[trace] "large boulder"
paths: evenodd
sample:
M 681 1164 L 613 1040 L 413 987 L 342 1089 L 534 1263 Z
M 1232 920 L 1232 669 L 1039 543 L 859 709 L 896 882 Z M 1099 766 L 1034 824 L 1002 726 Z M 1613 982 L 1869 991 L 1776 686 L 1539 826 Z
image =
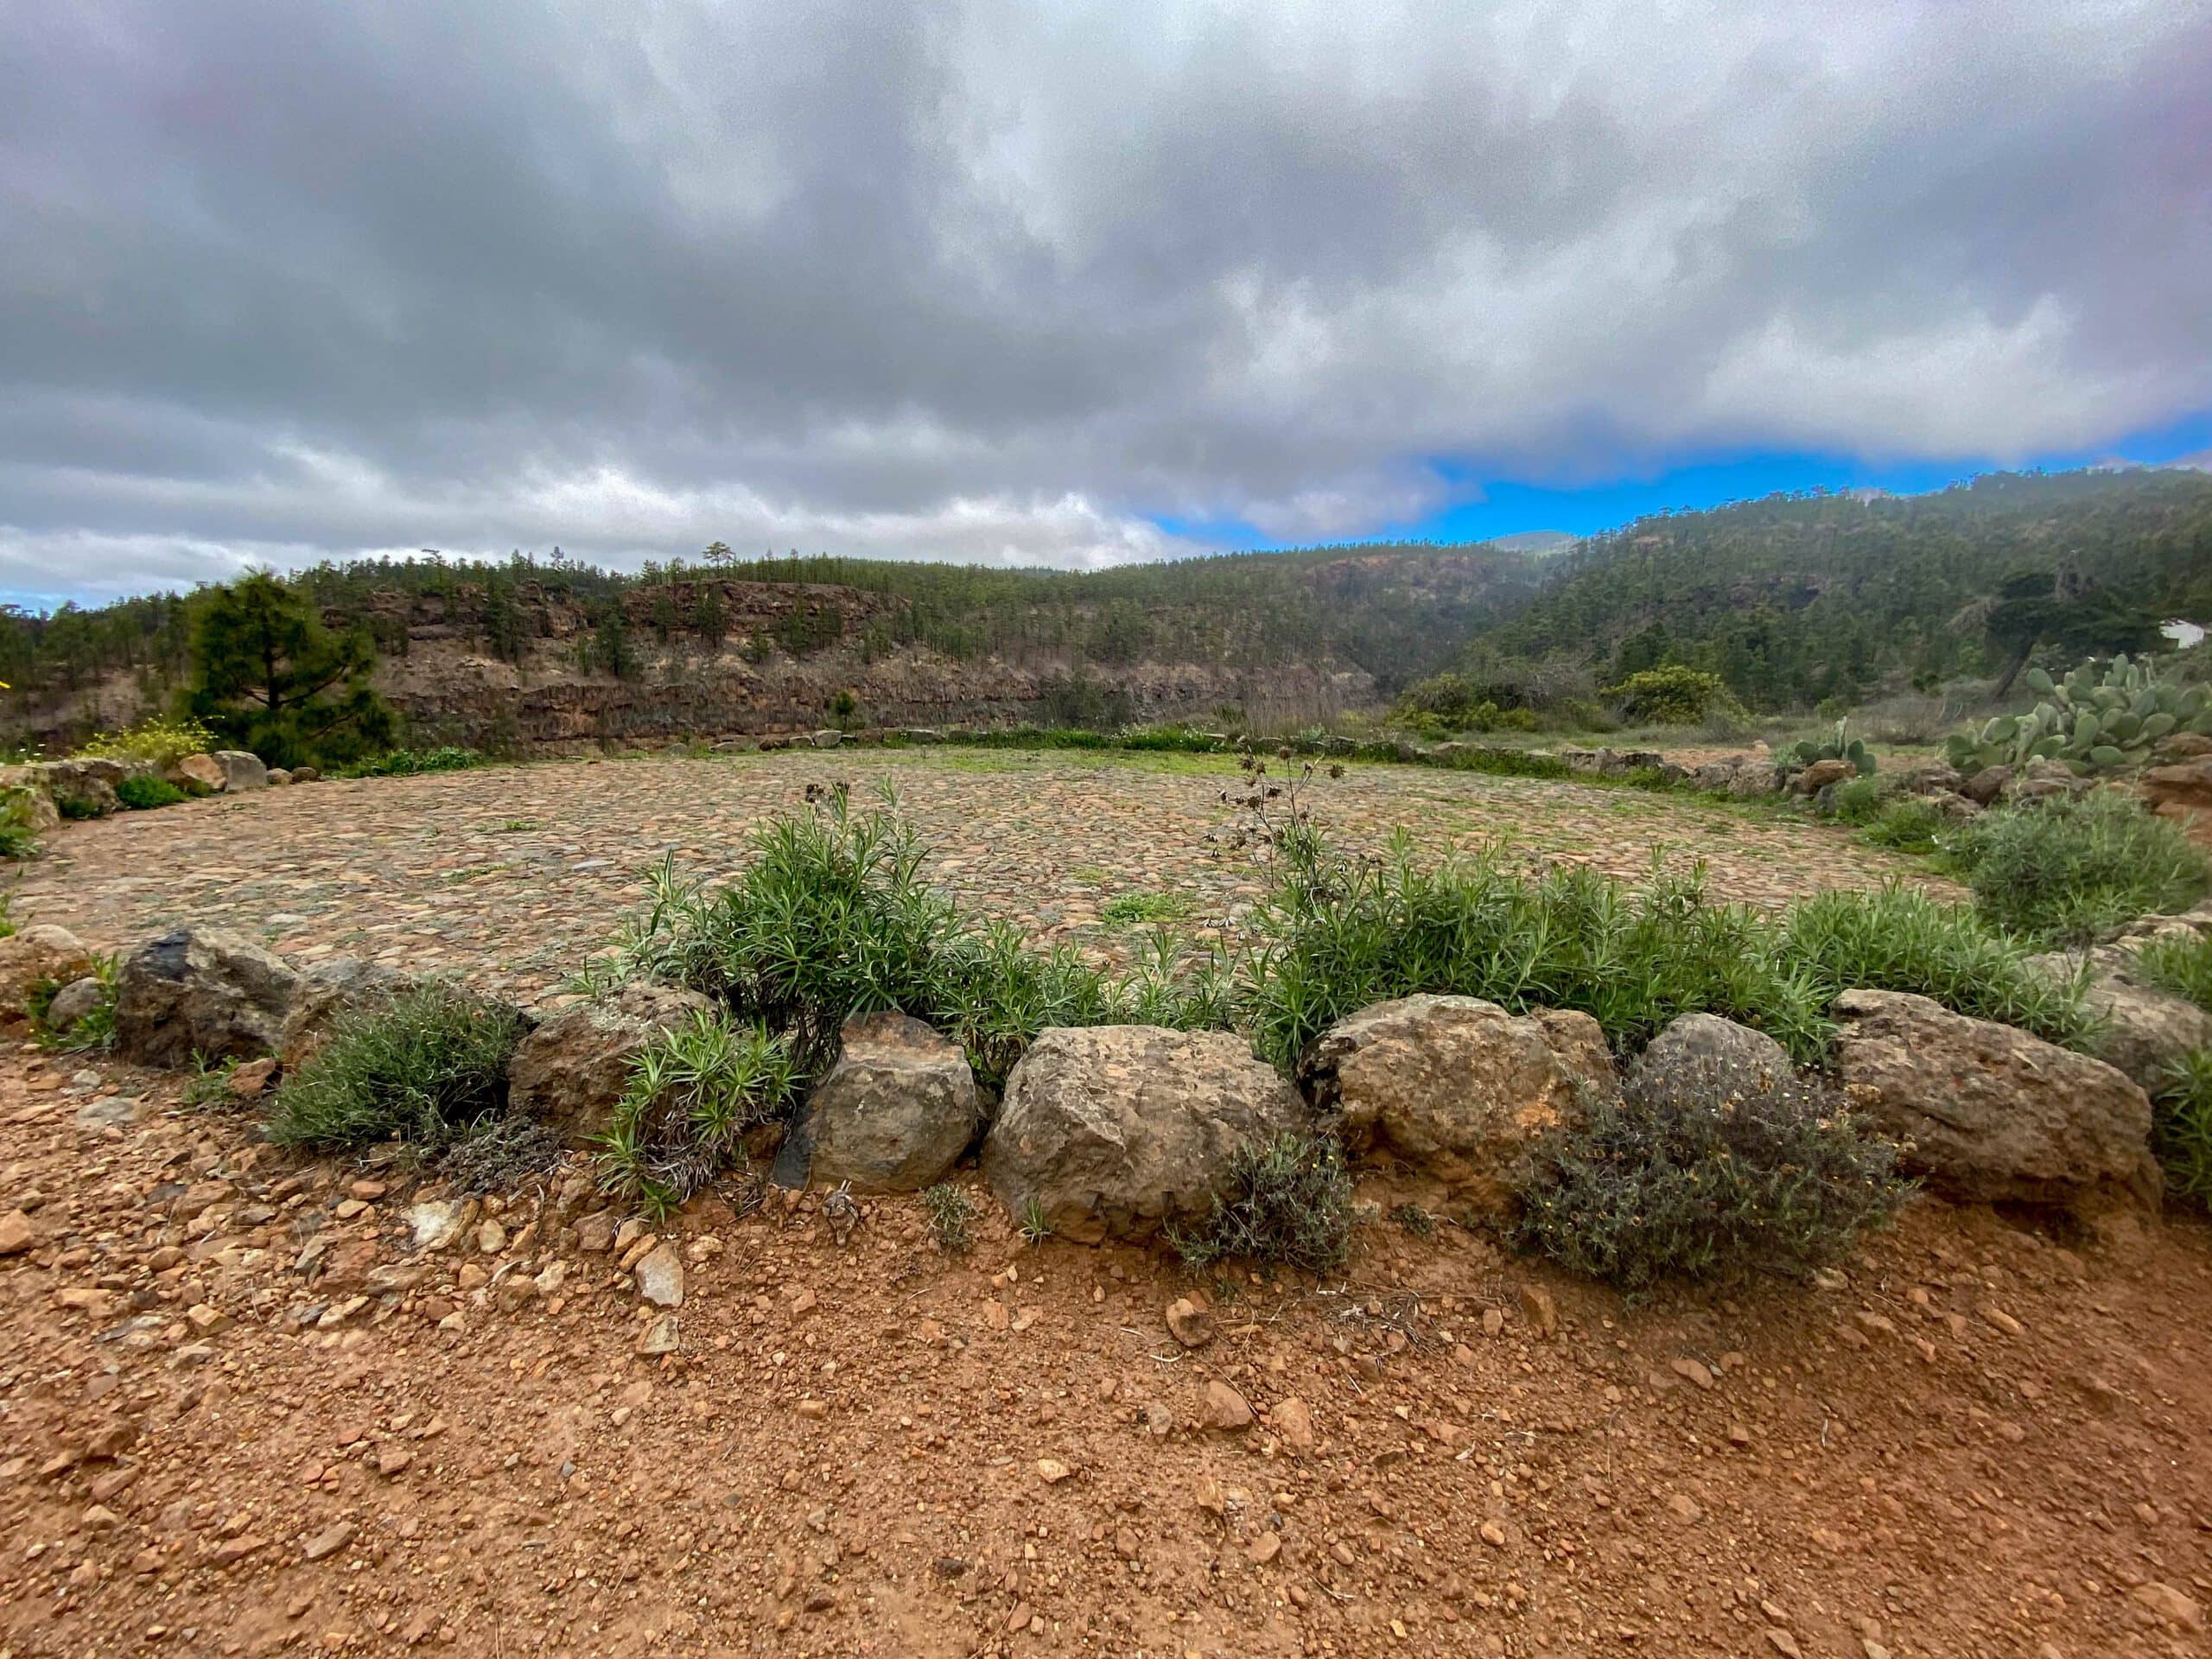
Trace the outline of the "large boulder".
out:
M 2137 785 L 2143 798 L 2154 811 L 2178 817 L 2212 810 L 2212 756 L 2190 759 L 2147 769 L 2139 775 Z
M 589 1145 L 609 1127 L 613 1110 L 627 1087 L 631 1060 L 656 1033 L 675 1027 L 712 1005 L 700 994 L 638 980 L 602 998 L 572 1005 L 525 1034 L 509 1063 L 509 1099 L 512 1109 L 544 1122 L 574 1147 Z
M 355 957 L 325 958 L 300 975 L 281 1033 L 278 1050 L 285 1073 L 296 1073 L 320 1046 L 340 1016 L 352 1010 L 389 1002 L 394 995 L 420 982 L 395 969 Z
M 1732 769 L 1726 788 L 1730 796 L 1739 798 L 1757 798 L 1772 795 L 1782 787 L 1783 776 L 1770 760 L 1754 757 L 1746 759 Z
M 1847 781 L 1859 775 L 1856 766 L 1849 760 L 1834 758 L 1814 760 L 1796 772 L 1789 783 L 1791 792 L 1802 796 L 1814 796 L 1830 785 Z
M 28 999 L 42 982 L 66 984 L 91 972 L 95 963 L 92 952 L 73 932 L 54 925 L 34 925 L 0 939 L 0 1020 L 22 1016 Z
M 1165 1225 L 1189 1224 L 1205 1218 L 1237 1148 L 1303 1128 L 1307 1115 L 1295 1090 L 1234 1034 L 1124 1026 L 1048 1029 L 1040 1034 L 1008 1078 L 1000 1113 L 983 1145 L 982 1170 L 990 1187 L 1014 1215 L 1025 1216 L 1033 1203 L 1054 1233 L 1081 1241 L 1149 1237 Z
M 116 1049 L 124 1058 L 143 1064 L 181 1069 L 195 1060 L 245 1059 L 277 1052 L 298 977 L 283 960 L 250 938 L 226 928 L 183 927 L 143 945 L 126 959 L 119 974 L 116 1009 Z
M 1462 996 L 1418 995 L 1370 1007 L 1332 1027 L 1313 1044 L 1299 1066 L 1300 1078 L 1318 1109 L 1334 1115 L 1348 1148 L 1390 1156 L 1478 1206 L 1503 1214 L 1512 1204 L 1512 1176 L 1533 1141 L 1573 1116 L 1588 1095 L 1617 1093 L 1619 1083 L 1600 1027 L 1586 1014 L 1551 1009 L 1516 1016 L 1493 1002 Z
M 146 768 L 105 758 L 83 758 L 33 763 L 23 769 L 33 791 L 44 794 L 55 806 L 57 812 L 70 812 L 76 816 L 107 816 L 122 809 L 116 785 L 134 772 Z
M 2084 1007 L 2101 1021 L 2094 1045 L 2095 1053 L 2149 1091 L 2162 1087 L 2172 1065 L 2190 1052 L 2212 1046 L 2212 1015 L 2186 999 L 2158 988 L 2137 977 L 2140 970 L 2134 951 L 2117 944 L 2106 944 L 2086 952 L 2056 952 L 2027 959 L 2027 966 L 2056 978 L 2085 977 Z
M 268 769 L 257 756 L 249 752 L 234 750 L 215 751 L 212 757 L 223 773 L 222 789 L 226 792 L 241 792 L 266 787 L 269 782 Z
M 814 1088 L 797 1131 L 810 1157 L 810 1179 L 824 1185 L 849 1182 L 861 1192 L 915 1192 L 935 1184 L 967 1148 L 982 1119 L 982 1101 L 963 1048 L 919 1020 L 895 1013 L 880 1013 L 849 1020 L 842 1030 L 841 1057 Z
M 1638 1070 L 1716 1066 L 1730 1074 L 1774 1083 L 1794 1076 L 1794 1063 L 1784 1047 L 1770 1035 L 1707 1012 L 1679 1015 L 1649 1044 L 1638 1062 Z
M 2113 1065 L 2054 1046 L 2014 1027 L 1961 1015 L 1923 996 L 1885 991 L 1851 990 L 1836 1001 L 1838 1071 L 1852 1099 L 1881 1130 L 1907 1145 L 1901 1162 L 1947 1196 L 1971 1202 L 2016 1202 L 2090 1211 L 2123 1198 L 2155 1205 L 2160 1188 L 2159 1170 L 2148 1147 L 2152 1109 L 2144 1090 Z
M 226 774 L 224 767 L 213 755 L 200 753 L 182 757 L 168 768 L 165 775 L 170 782 L 188 793 L 196 795 L 218 792 L 224 787 Z

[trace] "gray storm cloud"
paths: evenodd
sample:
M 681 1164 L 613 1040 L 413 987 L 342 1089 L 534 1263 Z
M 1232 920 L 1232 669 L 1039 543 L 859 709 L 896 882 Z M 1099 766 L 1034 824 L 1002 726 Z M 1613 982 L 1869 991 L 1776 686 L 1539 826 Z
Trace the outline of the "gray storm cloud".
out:
M 1349 536 L 1433 511 L 1469 470 L 1565 482 L 1746 444 L 1896 458 L 2010 460 L 2102 443 L 2212 404 L 2212 13 L 2193 0 L 1931 0 L 1926 4 L 1413 4 L 616 3 L 614 0 L 304 6 L 289 0 L 0 7 L 0 589 L 95 595 L 374 549 L 564 547 L 617 563 L 730 543 L 1085 566 L 1189 550 L 1154 521 L 1244 522 L 1281 537 Z

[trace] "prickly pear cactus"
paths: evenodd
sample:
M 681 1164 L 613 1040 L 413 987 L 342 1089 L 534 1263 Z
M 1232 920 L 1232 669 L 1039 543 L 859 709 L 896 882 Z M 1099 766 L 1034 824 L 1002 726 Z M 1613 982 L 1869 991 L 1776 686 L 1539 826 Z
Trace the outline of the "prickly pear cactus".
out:
M 1783 770 L 1794 772 L 1822 760 L 1843 760 L 1850 762 L 1862 777 L 1873 774 L 1878 764 L 1861 740 L 1849 735 L 1847 721 L 1840 720 L 1833 734 L 1825 740 L 1803 740 L 1784 750 L 1778 758 L 1783 764 Z
M 2158 741 L 2178 730 L 2212 735 L 2212 699 L 2202 686 L 2183 687 L 2158 677 L 2148 662 L 2116 657 L 2100 675 L 2095 659 L 2087 660 L 2058 682 L 2040 669 L 2029 671 L 2027 683 L 2044 700 L 2025 715 L 1998 716 L 1974 731 L 1954 734 L 1947 742 L 1947 760 L 1967 775 L 1993 765 L 2020 766 L 2035 759 L 2056 760 L 2082 777 L 2146 764 Z

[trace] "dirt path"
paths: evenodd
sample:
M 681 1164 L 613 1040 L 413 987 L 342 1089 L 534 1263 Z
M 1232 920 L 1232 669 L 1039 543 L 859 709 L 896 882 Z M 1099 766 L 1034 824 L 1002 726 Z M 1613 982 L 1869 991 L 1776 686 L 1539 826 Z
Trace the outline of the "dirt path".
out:
M 965 1262 L 937 1252 L 913 1200 L 874 1200 L 848 1248 L 833 1244 L 811 1203 L 743 1217 L 702 1200 L 671 1230 L 687 1270 L 669 1356 L 638 1354 L 655 1320 L 575 1191 L 484 1214 L 446 1251 L 413 1249 L 404 1172 L 294 1164 L 249 1143 L 238 1121 L 177 1112 L 175 1083 L 104 1065 L 74 1074 L 16 1051 L 0 1062 L 0 1211 L 27 1208 L 34 1239 L 0 1265 L 0 1650 L 14 1656 L 448 1650 L 467 1655 L 1694 1655 L 2042 1658 L 2202 1654 L 2212 1574 L 2212 1241 L 2194 1224 L 2070 1249 L 1983 1212 L 1922 1207 L 1829 1286 L 1644 1306 L 1535 1273 L 1448 1226 L 1432 1241 L 1371 1224 L 1350 1283 L 1216 1281 L 1219 1335 L 1187 1352 L 1163 1328 L 1163 1306 L 1191 1284 L 1157 1255 L 1053 1243 L 1027 1251 L 993 1218 Z
M 849 780 L 860 793 L 892 784 L 928 845 L 932 879 L 1039 941 L 1070 940 L 1102 958 L 1128 952 L 1140 934 L 1105 925 L 1101 912 L 1117 896 L 1166 893 L 1184 901 L 1180 926 L 1202 934 L 1233 920 L 1260 893 L 1249 861 L 1207 842 L 1230 815 L 1218 798 L 1234 766 L 1184 757 L 1080 757 L 928 750 L 562 762 L 403 779 L 336 781 L 62 826 L 47 857 L 26 869 L 14 905 L 18 921 L 60 923 L 102 949 L 119 949 L 184 920 L 237 926 L 302 962 L 339 953 L 466 974 L 484 989 L 529 999 L 571 973 L 640 899 L 635 872 L 667 854 L 702 874 L 730 869 L 753 823 L 796 805 L 807 783 Z M 1319 821 L 1347 840 L 1374 846 L 1402 825 L 1428 851 L 1501 839 L 1522 854 L 1588 863 L 1633 880 L 1649 872 L 1655 850 L 1706 858 L 1719 895 L 1772 906 L 1818 889 L 1918 874 L 1913 861 L 1861 845 L 1834 828 L 1633 791 L 1384 766 L 1357 766 L 1313 792 Z

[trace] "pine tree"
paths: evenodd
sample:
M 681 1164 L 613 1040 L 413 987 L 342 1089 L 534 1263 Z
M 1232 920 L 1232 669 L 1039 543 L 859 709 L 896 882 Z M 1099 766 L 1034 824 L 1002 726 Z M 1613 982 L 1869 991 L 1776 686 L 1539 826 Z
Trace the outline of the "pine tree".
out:
M 376 655 L 365 629 L 333 634 L 302 594 L 270 574 L 257 572 L 226 587 L 210 588 L 197 598 L 192 634 L 192 681 L 186 700 L 188 711 L 232 742 L 279 766 L 340 764 L 389 745 L 396 726 L 395 715 L 370 683 Z

